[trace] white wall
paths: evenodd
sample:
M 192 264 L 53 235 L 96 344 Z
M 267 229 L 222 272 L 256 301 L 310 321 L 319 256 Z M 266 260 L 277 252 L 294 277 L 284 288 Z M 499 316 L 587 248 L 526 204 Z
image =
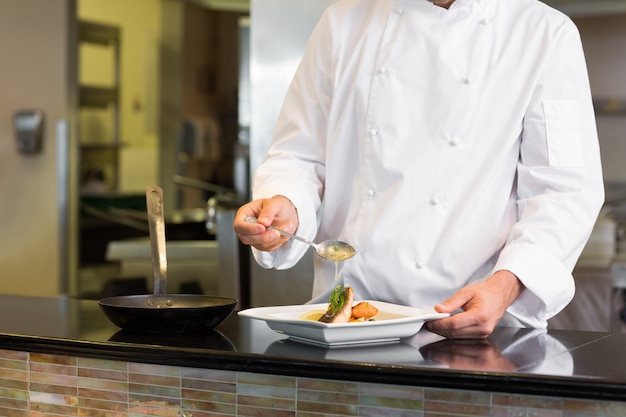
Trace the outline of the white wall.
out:
M 58 121 L 67 119 L 68 95 L 68 19 L 71 0 L 14 0 L 0 2 L 0 143 L 0 293 L 38 295 L 55 295 L 63 290 L 59 271 L 61 267 L 59 193 L 56 162 L 57 142 L 55 128 Z M 12 123 L 13 115 L 17 109 L 41 108 L 45 113 L 45 140 L 41 154 L 25 156 L 17 153 Z

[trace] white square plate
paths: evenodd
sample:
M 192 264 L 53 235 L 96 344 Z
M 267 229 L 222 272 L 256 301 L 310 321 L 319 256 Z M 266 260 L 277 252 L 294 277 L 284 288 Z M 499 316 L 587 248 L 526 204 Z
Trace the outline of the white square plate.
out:
M 388 343 L 416 334 L 426 321 L 446 317 L 448 313 L 437 313 L 433 308 L 415 308 L 377 301 L 365 300 L 376 307 L 379 311 L 372 321 L 341 323 L 325 323 L 317 321 L 299 319 L 303 314 L 316 310 L 326 310 L 329 304 L 311 304 L 287 306 L 263 307 L 246 309 L 237 313 L 242 316 L 265 321 L 270 328 L 279 333 L 286 334 L 295 340 L 307 343 L 325 346 L 338 346 L 371 343 Z

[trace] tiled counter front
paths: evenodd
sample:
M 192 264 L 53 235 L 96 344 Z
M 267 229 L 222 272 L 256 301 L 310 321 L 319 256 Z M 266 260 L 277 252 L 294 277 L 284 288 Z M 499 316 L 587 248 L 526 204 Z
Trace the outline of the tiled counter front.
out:
M 620 402 L 532 396 L 476 391 L 454 390 L 305 378 L 147 364 L 67 356 L 0 350 L 0 417 L 65 417 L 86 416 L 127 417 L 150 416 L 179 417 L 256 416 L 279 417 L 365 416 L 388 417 L 455 417 L 482 416 L 505 417 L 557 417 L 626 416 L 626 404 Z

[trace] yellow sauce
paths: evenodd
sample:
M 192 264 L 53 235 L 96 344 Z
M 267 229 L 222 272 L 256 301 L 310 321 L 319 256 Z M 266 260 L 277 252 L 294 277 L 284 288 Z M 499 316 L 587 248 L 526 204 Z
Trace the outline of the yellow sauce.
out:
M 320 321 L 318 320 L 324 315 L 326 311 L 324 310 L 312 310 L 301 315 L 301 316 L 297 318 L 301 320 Z

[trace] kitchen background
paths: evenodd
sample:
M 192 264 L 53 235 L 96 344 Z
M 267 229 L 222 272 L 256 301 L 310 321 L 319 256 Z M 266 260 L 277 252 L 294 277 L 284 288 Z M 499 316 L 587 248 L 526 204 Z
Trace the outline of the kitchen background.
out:
M 42 296 L 63 295 L 94 298 L 116 292 L 151 291 L 151 266 L 146 238 L 144 186 L 159 183 L 165 190 L 171 292 L 197 291 L 237 296 L 243 305 L 289 304 L 307 301 L 311 282 L 311 260 L 307 257 L 292 271 L 264 271 L 249 262 L 246 249 L 239 246 L 230 228 L 234 207 L 247 198 L 249 174 L 263 157 L 281 99 L 309 32 L 324 7 L 334 0 L 5 0 L 0 3 L 0 193 L 0 293 Z M 621 206 L 626 200 L 626 48 L 626 0 L 545 0 L 571 16 L 581 30 L 596 108 L 608 203 L 575 272 L 579 292 L 570 307 L 550 323 L 554 327 L 593 330 L 622 329 L 626 265 L 620 245 L 626 236 L 626 213 Z M 44 117 L 40 151 L 20 152 L 14 126 L 16 112 L 40 110 Z

